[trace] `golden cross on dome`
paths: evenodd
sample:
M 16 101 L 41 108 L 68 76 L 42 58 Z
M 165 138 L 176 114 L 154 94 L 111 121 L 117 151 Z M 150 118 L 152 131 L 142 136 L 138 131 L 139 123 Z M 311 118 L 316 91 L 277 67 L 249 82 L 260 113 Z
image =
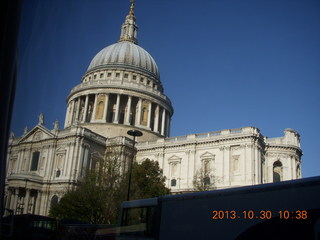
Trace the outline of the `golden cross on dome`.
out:
M 134 7 L 135 3 L 134 0 L 130 0 L 131 3 L 130 12 L 129 14 L 132 15 L 134 15 Z

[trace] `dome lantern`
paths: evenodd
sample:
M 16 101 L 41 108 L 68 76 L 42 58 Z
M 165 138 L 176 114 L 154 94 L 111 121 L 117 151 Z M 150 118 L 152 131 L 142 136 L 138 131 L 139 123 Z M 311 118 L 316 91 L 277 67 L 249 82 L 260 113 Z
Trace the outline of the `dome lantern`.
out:
M 136 24 L 136 19 L 134 15 L 134 6 L 135 4 L 133 0 L 131 0 L 131 5 L 129 13 L 126 18 L 125 23 L 122 24 L 121 34 L 119 42 L 126 41 L 133 42 L 131 43 L 138 44 L 137 37 L 137 33 L 138 27 Z

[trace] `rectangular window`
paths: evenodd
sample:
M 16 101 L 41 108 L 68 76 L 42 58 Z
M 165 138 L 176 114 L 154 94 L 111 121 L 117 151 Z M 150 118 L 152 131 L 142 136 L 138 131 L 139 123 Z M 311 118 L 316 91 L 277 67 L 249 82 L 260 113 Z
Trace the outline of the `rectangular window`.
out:
M 104 74 L 102 73 L 100 73 L 100 78 L 103 78 Z
M 133 75 L 133 80 L 136 80 L 136 75 Z
M 172 179 L 171 182 L 171 186 L 174 187 L 176 186 L 176 179 Z
M 96 79 L 97 75 L 96 77 L 96 73 L 94 76 L 94 79 Z
M 144 78 L 142 76 L 140 79 L 140 82 L 144 82 Z
M 120 77 L 120 73 L 116 73 L 116 77 L 119 78 Z
M 154 237 L 155 235 L 156 213 L 156 206 L 148 206 L 148 207 L 126 208 L 124 211 L 122 218 L 122 222 L 120 231 L 120 235 L 139 236 L 150 237 Z
M 111 77 L 111 73 L 109 72 L 108 71 L 107 77 Z
M 124 74 L 124 78 L 128 78 L 128 74 Z
M 31 166 L 30 171 L 37 171 L 38 167 L 39 160 L 40 154 L 40 152 L 36 151 L 38 152 L 33 152 Z

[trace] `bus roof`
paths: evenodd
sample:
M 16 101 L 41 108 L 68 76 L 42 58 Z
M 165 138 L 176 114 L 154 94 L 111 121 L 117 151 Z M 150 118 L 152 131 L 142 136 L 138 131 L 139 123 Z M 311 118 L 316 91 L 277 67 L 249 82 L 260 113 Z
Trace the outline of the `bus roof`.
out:
M 202 198 L 213 197 L 213 196 L 217 197 L 223 195 L 223 196 L 239 194 L 246 194 L 256 192 L 256 193 L 261 192 L 276 191 L 278 190 L 291 188 L 292 189 L 298 188 L 306 186 L 311 186 L 320 185 L 320 176 L 312 177 L 295 180 L 284 181 L 280 182 L 246 186 L 233 188 L 215 190 L 189 193 L 173 195 L 168 195 L 160 197 L 161 201 L 170 201 L 198 199 Z
M 122 203 L 122 208 L 131 208 L 143 206 L 154 206 L 158 204 L 158 198 L 151 198 L 149 199 L 142 199 L 138 200 L 126 201 Z

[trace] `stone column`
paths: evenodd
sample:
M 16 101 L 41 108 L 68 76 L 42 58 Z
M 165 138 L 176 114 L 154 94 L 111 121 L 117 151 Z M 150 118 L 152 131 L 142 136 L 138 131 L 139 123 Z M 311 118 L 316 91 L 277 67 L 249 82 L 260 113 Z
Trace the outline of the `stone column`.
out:
M 133 35 L 133 28 L 131 24 L 129 26 L 128 33 L 129 31 L 128 35 L 131 36 Z
M 191 168 L 190 159 L 190 154 L 191 150 L 186 150 L 185 153 L 187 161 L 187 178 L 186 176 L 187 182 L 187 186 L 188 190 L 190 188 L 189 184 L 190 180 L 189 177 L 190 179 L 189 173 L 190 175 L 190 166 Z
M 85 158 L 86 145 L 82 143 L 83 144 L 79 145 L 80 154 L 78 163 L 76 167 L 76 169 L 79 169 L 80 171 L 80 175 L 81 177 L 85 169 L 89 169 L 88 166 L 88 160 L 89 159 Z
M 81 101 L 80 96 L 77 100 L 76 112 L 75 119 L 76 121 L 80 122 L 79 118 L 80 104 Z
M 74 155 L 75 142 L 72 142 L 67 145 L 68 149 L 66 159 L 74 159 L 73 153 Z M 68 164 L 67 168 L 65 170 L 65 174 L 68 174 L 69 175 L 68 178 L 70 181 L 73 179 L 73 174 L 72 163 L 75 161 L 66 161 Z
M 149 104 L 148 113 L 148 117 L 147 126 L 150 130 L 151 128 L 151 117 L 152 107 L 152 103 L 150 100 Z
M 165 132 L 167 138 L 169 136 L 170 122 L 170 117 L 168 113 L 166 116 L 166 131 Z
M 260 146 L 257 146 L 257 151 L 258 157 L 257 155 L 258 159 L 257 157 L 258 162 L 257 160 L 258 166 L 258 183 L 261 184 L 263 183 L 262 167 L 262 163 L 261 152 Z
M 79 157 L 80 149 L 80 145 L 79 141 L 79 140 L 75 140 L 74 144 L 73 153 L 73 158 L 77 160 L 75 162 L 74 160 L 71 166 L 72 174 L 73 179 L 71 180 L 77 181 L 77 180 L 80 173 L 76 171 L 79 169 L 80 172 L 82 170 L 80 169 L 78 164 L 79 164 L 80 159 Z M 82 142 L 83 142 L 83 138 L 82 140 L 80 140 Z
M 247 162 L 246 160 L 248 159 L 247 152 L 247 148 L 248 148 L 247 144 L 245 144 L 243 145 L 244 151 L 244 159 L 245 157 L 244 166 L 244 173 L 243 171 L 244 175 L 244 182 L 247 183 L 247 178 L 248 170 L 246 164 L 247 166 Z
M 26 195 L 24 201 L 24 209 L 23 213 L 26 214 L 28 213 L 29 202 L 30 194 L 30 189 L 26 189 Z
M 141 122 L 141 118 L 142 104 L 142 100 L 143 99 L 139 98 L 138 105 L 138 112 L 136 118 L 136 124 L 134 125 L 139 126 L 140 126 Z
M 170 115 L 169 122 L 168 133 L 168 137 L 170 137 L 171 133 L 171 117 Z
M 12 189 L 11 191 L 8 187 L 7 194 L 7 196 L 4 207 L 10 209 L 12 209 L 10 207 L 12 200 L 13 193 L 12 195 Z
M 40 216 L 40 212 L 41 200 L 42 193 L 41 191 L 37 191 L 37 196 L 36 201 L 35 205 L 36 203 L 35 214 L 39 214 Z
M 292 165 L 292 179 L 297 179 L 298 175 L 297 177 L 297 167 L 296 158 L 295 157 L 291 157 Z
M 89 95 L 86 95 L 85 103 L 84 110 L 83 119 L 81 121 L 83 124 L 85 122 L 87 117 L 88 103 Z
M 89 147 L 87 144 L 84 149 L 84 158 L 87 162 L 89 158 Z
M 115 115 L 113 123 L 118 123 L 119 121 L 119 115 L 120 101 L 120 94 L 117 94 L 116 107 Z
M 130 118 L 131 108 L 132 96 L 128 96 L 127 109 L 127 113 L 125 118 L 125 122 L 123 122 L 127 125 L 130 125 Z
M 69 122 L 68 120 L 69 124 L 67 125 L 72 125 L 73 121 L 73 117 L 74 107 L 75 103 L 74 100 L 72 100 L 71 105 L 71 113 L 70 111 L 71 114 L 69 116 Z
M 46 186 L 46 190 L 47 189 L 44 193 L 42 197 L 43 198 L 41 208 L 41 215 L 47 215 L 49 212 L 51 199 L 49 198 L 51 194 L 51 191 L 48 190 L 48 186 Z
M 157 133 L 159 132 L 158 128 L 159 122 L 159 105 L 156 105 L 155 113 L 154 126 L 154 132 L 158 132 Z
M 10 200 L 10 203 L 9 208 L 11 209 L 15 209 L 16 205 L 17 197 L 17 190 L 18 192 L 17 188 L 14 188 L 12 192 L 12 196 Z
M 20 188 L 16 188 L 15 191 L 14 199 L 12 209 L 14 209 L 14 213 L 16 214 L 16 210 L 18 201 L 19 189 Z
M 103 119 L 102 119 L 105 123 L 107 120 L 107 116 L 109 100 L 109 94 L 105 94 L 105 103 L 103 115 Z
M 167 110 L 163 109 L 162 116 L 162 122 L 161 131 L 161 135 L 165 135 L 165 125 L 166 115 L 166 111 Z
M 17 173 L 21 172 L 22 171 L 21 166 L 22 168 L 23 158 L 23 157 L 25 149 L 22 149 L 18 155 L 17 164 Z
M 95 119 L 96 111 L 97 105 L 96 107 L 97 103 L 97 94 L 95 94 L 95 98 L 94 102 L 92 115 L 91 117 L 91 121 L 92 123 Z
M 67 171 L 65 170 L 67 170 L 67 166 L 68 162 L 67 159 L 68 159 L 66 155 L 66 151 L 65 151 L 62 158 L 63 160 L 63 165 L 61 170 L 60 168 L 61 172 L 61 176 L 66 176 Z
M 190 158 L 191 164 L 193 167 L 191 177 L 191 181 L 192 181 L 196 173 L 197 169 L 197 160 L 196 162 L 197 158 L 196 159 L 197 151 L 197 146 L 195 144 L 192 147 L 191 151 L 190 149 Z
M 289 164 L 290 180 L 294 179 L 294 171 L 292 170 L 294 169 L 293 165 L 294 167 L 292 159 L 293 158 L 290 154 L 289 158 L 290 160 Z
M 182 177 L 181 170 L 181 159 L 178 165 L 179 169 L 179 178 L 178 176 L 179 184 L 179 190 L 181 190 L 181 180 L 183 176 Z
M 224 147 L 224 178 L 225 176 L 224 181 L 224 185 L 226 186 L 230 186 L 230 169 L 231 171 L 230 166 L 230 146 L 226 146 L 228 147 Z
M 67 108 L 65 119 L 64 127 L 67 127 L 69 123 L 69 110 L 71 106 L 70 107 L 70 103 L 68 103 Z
M 256 143 L 254 148 L 255 150 L 254 158 L 255 166 L 255 184 L 258 184 L 259 182 L 259 175 L 260 177 L 259 169 L 260 169 L 259 167 L 260 163 L 259 165 L 258 149 L 258 143 Z
M 266 161 L 265 156 L 262 150 L 261 149 L 261 154 L 262 170 L 262 180 L 263 182 L 261 183 L 265 183 L 267 182 L 266 171 L 267 173 L 266 168 Z
M 255 156 L 254 152 L 255 150 L 255 146 L 254 141 L 251 148 L 251 162 L 252 166 L 251 167 L 252 183 L 254 186 L 255 182 L 255 175 L 256 177 L 255 170 Z

